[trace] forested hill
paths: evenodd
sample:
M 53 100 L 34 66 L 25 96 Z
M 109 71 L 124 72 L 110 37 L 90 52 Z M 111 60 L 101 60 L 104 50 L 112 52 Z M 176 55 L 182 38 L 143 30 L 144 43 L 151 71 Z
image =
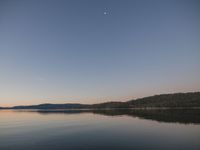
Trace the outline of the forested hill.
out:
M 183 93 L 167 94 L 157 95 L 148 97 L 140 98 L 135 100 L 131 100 L 126 102 L 110 102 L 95 104 L 42 104 L 38 105 L 22 106 L 17 106 L 9 108 L 4 108 L 5 109 L 100 109 L 119 108 L 134 108 L 159 107 L 157 108 L 164 107 L 172 108 L 189 107 L 199 107 L 200 109 L 200 92 L 194 92 L 192 93 Z M 0 108 L 0 109 L 4 109 L 2 108 Z
M 179 107 L 200 107 L 200 92 L 194 92 L 192 93 L 183 93 L 167 94 L 157 95 L 148 97 L 140 98 L 135 100 L 131 100 L 126 102 L 109 102 L 97 104 L 90 106 L 92 108 L 102 108 L 100 109 L 107 108 L 136 108 L 155 107 L 174 107 L 172 108 Z
M 192 93 L 182 93 L 168 94 L 158 95 L 147 97 L 141 98 L 136 100 L 132 100 L 127 102 L 129 108 L 130 107 L 165 107 L 200 107 L 200 92 L 196 92 Z

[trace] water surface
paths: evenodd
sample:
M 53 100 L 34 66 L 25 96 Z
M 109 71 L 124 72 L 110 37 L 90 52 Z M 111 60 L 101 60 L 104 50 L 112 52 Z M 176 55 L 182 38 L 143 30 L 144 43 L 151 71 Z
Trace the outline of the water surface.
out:
M 156 149 L 173 150 L 200 150 L 200 110 L 195 110 L 91 110 L 93 111 L 85 110 L 9 110 L 0 110 L 0 150 L 48 150 L 96 150 L 109 150 L 114 149 L 119 150 L 131 150 L 135 149 L 142 150 Z

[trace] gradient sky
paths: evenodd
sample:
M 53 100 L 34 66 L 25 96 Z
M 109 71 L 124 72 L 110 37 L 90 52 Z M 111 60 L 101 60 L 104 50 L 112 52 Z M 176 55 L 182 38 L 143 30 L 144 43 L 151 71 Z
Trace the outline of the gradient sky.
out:
M 157 94 L 181 92 L 200 91 L 200 2 L 191 0 L 100 0 L 32 0 L 0 0 L 0 105 L 3 106 L 24 104 L 51 103 L 66 103 L 70 102 L 93 103 L 115 100 L 120 101 Z

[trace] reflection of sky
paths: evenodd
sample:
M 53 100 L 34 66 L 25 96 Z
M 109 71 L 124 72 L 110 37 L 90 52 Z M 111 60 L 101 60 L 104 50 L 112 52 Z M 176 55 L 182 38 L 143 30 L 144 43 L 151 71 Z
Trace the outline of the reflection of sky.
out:
M 120 147 L 120 149 L 132 149 L 136 148 L 143 149 L 180 149 L 192 149 L 197 150 L 200 146 L 199 140 L 200 130 L 200 126 L 191 124 L 187 125 L 176 123 L 161 123 L 156 121 L 137 118 L 138 117 L 124 116 L 107 116 L 87 113 L 75 114 L 58 114 L 54 113 L 48 114 L 42 114 L 34 112 L 24 112 L 0 111 L 1 122 L 0 127 L 1 134 L 0 135 L 0 149 L 21 149 L 25 148 L 43 150 L 47 147 L 53 149 L 80 149 L 84 147 L 86 149 L 96 149 L 104 147 L 105 148 L 116 149 Z
M 126 100 L 135 97 L 141 97 L 155 94 L 177 92 L 196 91 L 200 91 L 200 82 L 199 78 L 200 74 L 200 43 L 200 3 L 197 1 L 167 1 L 163 2 L 159 1 L 117 1 L 113 0 L 109 1 L 53 1 L 8 1 L 0 1 L 0 105 L 27 104 L 49 102 L 56 103 L 71 102 L 92 103 L 110 100 Z M 105 10 L 108 14 L 104 15 Z

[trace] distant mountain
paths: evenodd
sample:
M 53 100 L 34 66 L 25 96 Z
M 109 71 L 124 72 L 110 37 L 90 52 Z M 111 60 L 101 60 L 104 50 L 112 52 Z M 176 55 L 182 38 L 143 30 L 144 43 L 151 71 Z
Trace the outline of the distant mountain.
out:
M 11 108 L 13 109 L 83 109 L 88 107 L 90 105 L 76 104 L 41 104 L 39 105 L 22 106 L 17 106 Z
M 144 108 L 151 107 L 149 108 L 155 107 L 159 107 L 157 108 L 164 107 L 172 108 L 189 107 L 200 107 L 200 92 L 193 92 L 189 93 L 183 93 L 167 94 L 157 95 L 148 97 L 140 98 L 135 100 L 131 100 L 126 102 L 110 102 L 95 104 L 48 104 L 33 105 L 27 106 L 18 106 L 12 107 L 9 109 L 107 109 L 116 108 L 114 109 L 121 108 Z

